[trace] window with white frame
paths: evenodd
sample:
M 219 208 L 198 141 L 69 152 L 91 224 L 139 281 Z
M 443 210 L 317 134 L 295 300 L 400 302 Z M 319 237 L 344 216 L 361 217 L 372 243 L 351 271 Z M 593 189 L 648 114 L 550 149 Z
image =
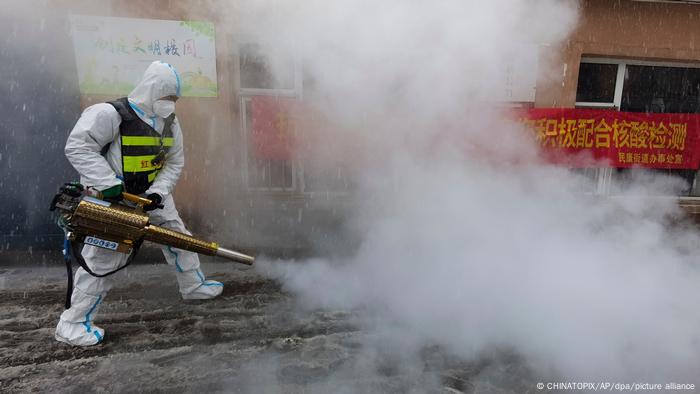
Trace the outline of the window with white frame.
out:
M 296 60 L 289 54 L 276 53 L 266 49 L 257 44 L 241 44 L 239 48 L 239 92 L 246 95 L 270 95 L 299 96 L 301 92 L 300 70 Z
M 252 147 L 250 141 L 252 126 L 252 97 L 241 97 L 241 104 L 242 108 L 241 115 L 241 120 L 247 143 L 246 156 L 246 177 L 248 187 L 252 189 L 277 190 L 291 190 L 295 189 L 296 181 L 295 170 L 296 166 L 292 160 L 285 158 L 262 158 L 256 156 L 256 149 Z
M 239 67 L 238 80 L 240 103 L 241 125 L 245 142 L 245 177 L 247 186 L 251 189 L 285 191 L 291 191 L 297 189 L 297 164 L 289 158 L 264 158 L 256 156 L 256 151 L 251 142 L 252 130 L 252 101 L 255 96 L 270 96 L 301 97 L 301 86 L 298 63 L 291 56 L 275 56 L 258 45 L 254 44 L 244 44 L 239 46 Z
M 583 58 L 581 61 L 577 89 L 576 108 L 612 108 L 628 112 L 677 113 L 700 113 L 700 64 L 687 64 L 593 58 Z M 642 169 L 599 169 L 597 173 L 599 187 L 597 192 L 608 193 L 610 184 L 622 190 Z M 688 186 L 681 194 L 685 195 L 700 195 L 700 187 L 698 183 L 696 170 L 681 170 L 647 169 L 648 171 L 668 174 L 682 178 Z
M 301 158 L 302 178 L 302 188 L 304 193 L 344 194 L 353 189 L 353 181 L 348 166 L 347 158 L 343 159 L 348 154 L 346 149 L 342 146 L 342 142 L 334 138 L 328 138 L 323 146 L 324 150 Z M 313 101 L 322 101 L 321 97 L 316 96 L 318 92 L 316 79 L 309 73 L 303 72 L 303 85 L 305 97 L 309 98 Z M 321 147 L 319 141 L 315 141 L 317 151 Z M 324 126 L 316 125 L 318 127 L 333 127 L 329 125 Z
M 581 62 L 579 70 L 579 76 L 576 97 L 576 106 L 587 108 L 606 108 L 617 107 L 615 103 L 619 101 L 619 92 L 615 89 L 618 85 L 618 77 L 623 74 L 623 70 L 619 64 L 612 64 Z
M 306 142 L 310 144 L 307 155 L 301 155 L 299 159 L 302 176 L 301 192 L 311 194 L 315 193 L 332 194 L 345 194 L 353 189 L 354 182 L 350 166 L 351 166 L 353 146 L 347 146 L 348 138 L 342 136 L 342 131 L 334 128 L 332 122 L 327 123 L 322 120 L 310 126 L 314 128 Z
M 311 157 L 285 158 L 260 157 L 252 143 L 253 127 L 253 101 L 256 96 L 271 96 L 301 99 L 304 87 L 309 86 L 313 95 L 313 80 L 307 75 L 303 75 L 299 62 L 291 56 L 281 56 L 254 44 L 244 44 L 239 46 L 239 67 L 238 80 L 240 103 L 241 127 L 245 140 L 245 177 L 248 188 L 255 190 L 284 191 L 295 191 L 307 193 L 347 193 L 351 188 L 351 180 L 345 164 L 341 162 L 336 163 L 329 160 Z

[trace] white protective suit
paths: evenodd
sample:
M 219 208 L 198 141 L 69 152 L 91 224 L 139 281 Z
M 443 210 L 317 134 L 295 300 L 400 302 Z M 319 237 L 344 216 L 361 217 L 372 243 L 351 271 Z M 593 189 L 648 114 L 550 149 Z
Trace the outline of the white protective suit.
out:
M 121 141 L 119 135 L 121 117 L 114 107 L 106 102 L 87 107 L 70 133 L 65 149 L 67 158 L 80 175 L 82 184 L 102 191 L 122 183 Z M 102 278 L 94 277 L 86 272 L 82 267 L 75 272 L 71 307 L 62 313 L 55 334 L 57 340 L 79 346 L 89 346 L 101 342 L 104 336 L 104 330 L 93 325 L 92 321 L 100 304 L 119 273 Z M 163 133 L 164 119 L 154 114 L 153 101 L 168 96 L 180 95 L 180 81 L 176 70 L 167 63 L 155 61 L 147 69 L 142 79 L 128 96 L 129 103 L 139 117 L 159 133 Z M 177 212 L 171 193 L 178 179 L 184 163 L 182 130 L 176 118 L 172 125 L 174 142 L 165 159 L 164 165 L 145 194 L 158 193 L 163 197 L 164 209 L 156 209 L 148 213 L 152 224 L 189 234 Z M 223 283 L 205 279 L 200 269 L 198 254 L 165 246 L 161 248 L 168 263 L 175 266 L 179 289 L 184 299 L 210 299 L 222 293 Z M 82 252 L 83 259 L 96 274 L 102 274 L 113 270 L 126 263 L 127 255 L 109 250 L 86 245 Z M 100 153 L 103 147 L 109 143 L 109 148 L 104 157 Z

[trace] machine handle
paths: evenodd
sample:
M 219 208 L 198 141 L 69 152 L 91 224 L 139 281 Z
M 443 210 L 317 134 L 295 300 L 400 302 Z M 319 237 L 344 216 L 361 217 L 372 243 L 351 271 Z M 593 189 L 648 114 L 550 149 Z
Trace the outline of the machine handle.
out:
M 148 205 L 152 203 L 152 201 L 146 198 L 143 198 L 137 195 L 125 192 L 124 193 L 123 191 L 122 196 L 125 200 L 132 202 L 141 206 L 142 207 L 146 205 Z

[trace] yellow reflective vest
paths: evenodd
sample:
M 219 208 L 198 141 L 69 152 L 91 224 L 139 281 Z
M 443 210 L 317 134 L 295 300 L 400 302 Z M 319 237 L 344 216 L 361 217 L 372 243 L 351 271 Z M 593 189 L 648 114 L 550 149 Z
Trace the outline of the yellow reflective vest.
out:
M 163 166 L 168 152 L 174 141 L 171 127 L 175 117 L 174 113 L 165 120 L 165 124 L 162 134 L 140 119 L 129 104 L 128 99 L 125 97 L 108 103 L 115 107 L 122 119 L 120 129 L 123 181 L 127 192 L 135 194 L 142 194 L 151 186 L 159 171 Z

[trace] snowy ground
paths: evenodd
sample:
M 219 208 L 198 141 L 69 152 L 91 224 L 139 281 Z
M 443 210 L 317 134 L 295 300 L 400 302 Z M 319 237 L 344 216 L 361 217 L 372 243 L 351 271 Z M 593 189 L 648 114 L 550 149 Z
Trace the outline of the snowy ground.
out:
M 380 347 L 368 347 L 373 333 L 359 324 L 358 311 L 303 311 L 279 285 L 256 274 L 254 270 L 237 264 L 206 261 L 203 268 L 210 278 L 225 283 L 224 295 L 212 301 L 183 301 L 179 297 L 171 267 L 164 264 L 133 266 L 109 294 L 95 322 L 106 330 L 105 343 L 92 348 L 72 348 L 53 339 L 54 326 L 62 310 L 65 290 L 65 272 L 60 265 L 49 268 L 0 268 L 0 392 L 256 392 L 260 393 L 395 392 L 469 393 L 474 392 L 510 393 L 535 392 L 535 379 L 518 357 L 506 351 L 498 351 L 475 360 L 458 360 L 437 347 L 426 347 L 416 356 L 382 352 Z

